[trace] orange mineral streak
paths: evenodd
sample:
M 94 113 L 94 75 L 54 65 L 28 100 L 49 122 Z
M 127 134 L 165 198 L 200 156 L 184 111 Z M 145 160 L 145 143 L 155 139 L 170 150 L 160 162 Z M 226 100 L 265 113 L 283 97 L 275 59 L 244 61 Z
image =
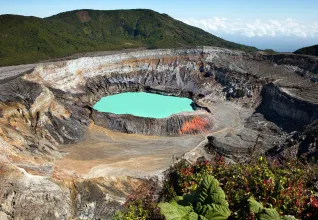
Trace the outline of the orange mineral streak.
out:
M 207 119 L 202 118 L 198 116 L 195 116 L 193 119 L 184 123 L 179 131 L 179 133 L 180 135 L 189 133 L 193 133 L 199 131 L 205 131 L 209 124 Z

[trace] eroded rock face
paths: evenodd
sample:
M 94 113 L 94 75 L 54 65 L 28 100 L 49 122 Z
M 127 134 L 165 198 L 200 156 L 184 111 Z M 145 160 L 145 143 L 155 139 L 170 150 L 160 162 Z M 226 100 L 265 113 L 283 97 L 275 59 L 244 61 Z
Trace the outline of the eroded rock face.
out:
M 264 87 L 262 94 L 262 104 L 258 107 L 257 111 L 261 112 L 268 120 L 273 121 L 281 127 L 290 132 L 292 131 L 299 130 L 304 126 L 309 124 L 318 118 L 318 106 L 316 103 L 312 103 L 306 100 L 299 99 L 286 92 L 273 84 L 269 84 Z
M 189 134 L 194 134 L 203 132 L 211 130 L 213 126 L 213 119 L 209 113 L 202 111 L 190 113 L 177 114 L 167 118 L 158 119 L 154 118 L 146 118 L 129 115 L 122 115 L 124 116 L 113 114 L 99 112 L 93 109 L 92 114 L 92 118 L 95 122 L 95 124 L 116 131 L 128 133 L 137 133 L 149 135 L 156 135 L 173 136 Z
M 8 73 L 0 81 L 0 204 L 0 218 L 15 219 L 49 219 L 88 218 L 108 218 L 128 194 L 146 185 L 141 175 L 135 176 L 125 167 L 126 176 L 108 176 L 107 167 L 98 169 L 97 165 L 86 176 L 57 164 L 56 160 L 66 155 L 60 148 L 72 143 L 81 143 L 92 125 L 102 127 L 121 132 L 162 136 L 176 136 L 202 134 L 202 142 L 189 153 L 192 159 L 199 156 L 206 149 L 222 153 L 229 158 L 236 161 L 245 160 L 251 156 L 270 151 L 274 145 L 278 154 L 288 148 L 285 144 L 291 130 L 298 130 L 297 137 L 293 143 L 301 154 L 315 155 L 317 142 L 315 138 L 316 127 L 314 123 L 318 116 L 318 85 L 311 79 L 317 76 L 318 62 L 316 58 L 285 54 L 272 55 L 250 54 L 243 52 L 217 48 L 204 47 L 184 50 L 149 50 L 130 53 L 96 57 L 86 57 L 74 60 L 39 65 L 23 74 L 13 77 Z M 180 113 L 164 119 L 141 118 L 129 115 L 117 115 L 95 111 L 91 107 L 104 96 L 129 91 L 145 91 L 192 98 L 199 110 L 188 114 Z M 124 169 L 120 166 L 121 161 L 113 161 L 112 166 L 119 172 Z M 115 147 L 118 143 L 113 133 L 109 136 Z M 152 164 L 151 156 L 147 155 L 142 159 Z M 301 132 L 302 127 L 313 122 L 311 127 Z M 173 145 L 168 138 L 163 141 L 168 145 Z M 148 140 L 155 137 L 150 136 L 139 140 Z M 91 160 L 100 165 L 101 160 Z M 91 150 L 92 141 L 87 147 Z
M 0 215 L 1 219 L 63 219 L 63 220 L 76 218 L 89 219 L 109 219 L 125 200 L 123 199 L 133 192 L 145 191 L 151 187 L 149 180 L 138 179 L 127 177 L 122 177 L 118 179 L 103 178 L 82 180 L 61 180 L 39 175 L 33 175 L 26 172 L 25 170 L 12 165 L 0 163 L 0 170 L 1 175 L 0 182 Z
M 0 171 L 1 175 L 0 182 L 1 187 L 0 190 L 0 213 L 2 212 L 3 219 L 67 219 L 73 216 L 72 202 L 71 199 L 70 192 L 66 186 L 60 185 L 49 178 L 37 175 L 33 175 L 28 173 L 22 169 L 20 169 L 11 165 L 0 163 Z

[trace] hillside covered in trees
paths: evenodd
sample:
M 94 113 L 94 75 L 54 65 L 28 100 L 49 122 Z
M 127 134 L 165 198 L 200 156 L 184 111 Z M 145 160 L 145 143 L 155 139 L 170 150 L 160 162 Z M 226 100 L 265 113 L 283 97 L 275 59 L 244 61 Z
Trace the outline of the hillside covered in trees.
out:
M 242 45 L 224 40 L 200 29 L 186 24 L 180 21 L 174 19 L 166 14 L 161 14 L 151 10 L 141 9 L 133 10 L 114 10 L 108 11 L 86 10 L 80 10 L 61 13 L 47 18 L 30 17 L 13 15 L 0 15 L 0 66 L 11 65 L 34 62 L 54 58 L 66 56 L 76 53 L 98 51 L 118 50 L 128 48 L 135 48 L 144 47 L 152 49 L 155 48 L 184 48 L 198 46 L 213 46 L 248 51 L 256 51 L 256 48 Z

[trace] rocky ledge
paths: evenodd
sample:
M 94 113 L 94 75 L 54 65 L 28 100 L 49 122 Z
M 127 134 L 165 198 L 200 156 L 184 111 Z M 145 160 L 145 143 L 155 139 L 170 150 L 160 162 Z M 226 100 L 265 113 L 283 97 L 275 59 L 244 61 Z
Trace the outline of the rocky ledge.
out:
M 202 47 L 193 49 L 163 50 L 149 50 L 94 57 L 87 57 L 71 60 L 8 68 L 4 68 L 4 73 L 0 79 L 0 219 L 38 219 L 107 218 L 129 193 L 137 191 L 141 187 L 148 187 L 145 178 L 152 178 L 169 166 L 169 160 L 175 153 L 188 152 L 185 156 L 189 161 L 208 152 L 215 151 L 223 154 L 233 161 L 247 160 L 250 156 L 268 152 L 276 156 L 282 156 L 291 149 L 296 149 L 297 154 L 306 154 L 309 159 L 317 154 L 316 123 L 318 116 L 318 85 L 315 80 L 318 72 L 318 58 L 291 54 L 263 55 L 259 53 L 251 54 L 239 51 L 208 47 Z M 91 107 L 104 96 L 129 91 L 145 91 L 192 98 L 199 109 L 190 114 L 177 114 L 165 119 L 149 119 L 126 115 L 122 116 L 94 111 Z M 142 143 L 146 141 L 156 154 L 161 147 L 174 153 L 161 152 L 160 157 L 155 155 L 145 146 L 129 151 L 129 146 Z M 93 139 L 88 138 L 96 131 L 98 126 L 99 132 Z M 149 136 L 126 135 L 117 131 Z M 102 150 L 96 147 L 103 138 Z M 149 161 L 154 165 L 150 170 Z M 183 136 L 178 138 L 164 136 Z
M 199 111 L 176 114 L 166 118 L 149 118 L 139 117 L 131 115 L 119 115 L 108 113 L 99 112 L 93 109 L 92 114 L 92 118 L 96 125 L 110 129 L 114 131 L 129 133 L 135 133 L 160 136 L 160 135 L 171 136 L 175 136 L 180 135 L 201 133 L 206 132 L 212 130 L 213 124 L 213 119 L 211 115 L 203 111 Z

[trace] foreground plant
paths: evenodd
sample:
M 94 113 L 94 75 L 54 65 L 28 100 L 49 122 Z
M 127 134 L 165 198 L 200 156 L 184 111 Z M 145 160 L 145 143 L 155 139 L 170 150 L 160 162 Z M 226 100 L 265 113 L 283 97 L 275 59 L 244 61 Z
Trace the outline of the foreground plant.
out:
M 199 219 L 210 219 L 221 220 L 226 219 L 230 216 L 231 212 L 228 204 L 225 198 L 225 194 L 223 190 L 219 187 L 219 182 L 212 176 L 208 175 L 203 178 L 199 186 L 194 193 L 190 194 L 186 194 L 182 197 L 178 197 L 170 203 L 161 203 L 158 205 L 161 209 L 161 213 L 165 216 L 167 220 L 186 219 L 192 220 Z

